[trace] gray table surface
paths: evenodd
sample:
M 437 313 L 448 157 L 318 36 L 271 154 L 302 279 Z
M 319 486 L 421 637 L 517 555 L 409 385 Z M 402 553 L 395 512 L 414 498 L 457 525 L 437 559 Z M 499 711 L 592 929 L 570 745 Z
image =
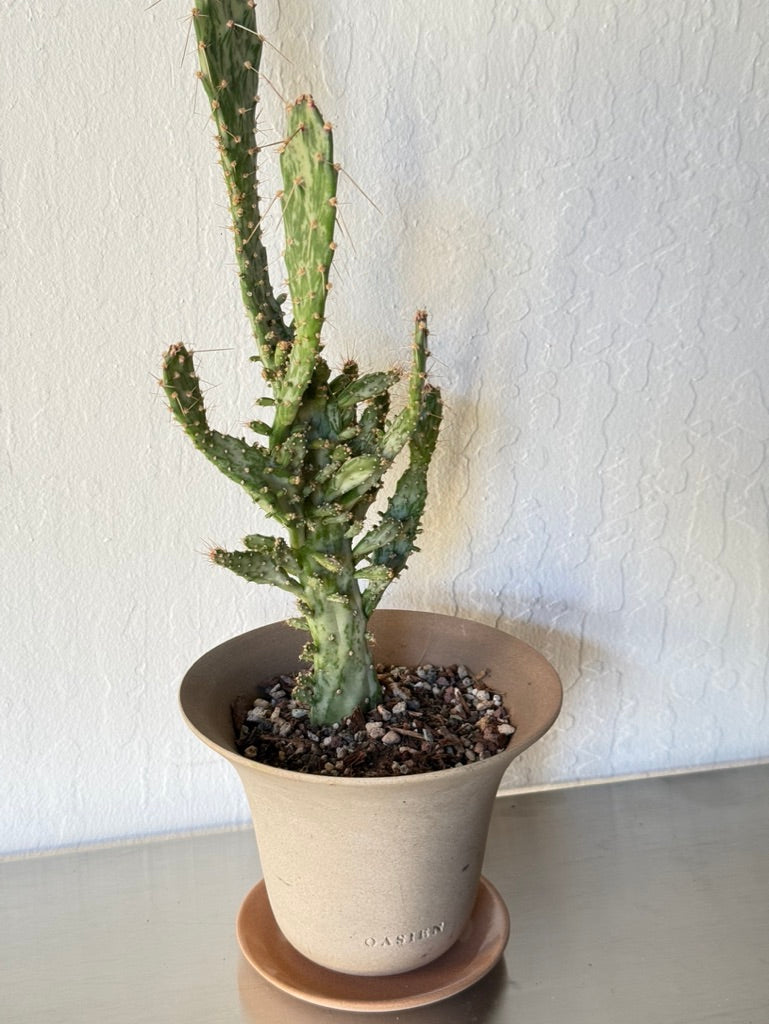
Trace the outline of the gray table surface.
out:
M 484 872 L 503 894 L 511 914 L 512 934 L 503 959 L 485 980 L 451 1000 L 407 1012 L 366 1015 L 314 1007 L 275 990 L 244 962 L 236 942 L 233 923 L 241 900 L 260 875 L 253 834 L 245 830 L 0 862 L 0 1020 L 7 1024 L 209 1024 L 398 1021 L 428 1024 L 763 1024 L 769 1022 L 769 764 L 707 772 L 501 797 L 494 813 Z

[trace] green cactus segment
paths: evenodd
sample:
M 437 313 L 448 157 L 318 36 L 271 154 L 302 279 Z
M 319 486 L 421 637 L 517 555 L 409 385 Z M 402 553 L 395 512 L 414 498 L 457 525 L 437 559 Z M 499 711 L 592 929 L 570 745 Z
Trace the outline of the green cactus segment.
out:
M 394 517 L 387 518 L 383 516 L 377 525 L 364 535 L 355 545 L 353 549 L 353 557 L 358 561 L 367 557 L 381 548 L 383 549 L 398 540 L 401 534 L 401 522 Z
M 290 498 L 295 490 L 287 473 L 276 466 L 265 448 L 257 445 L 249 445 L 245 440 L 224 434 L 210 428 L 192 354 L 182 345 L 174 345 L 166 352 L 163 363 L 162 385 L 172 412 L 194 444 L 220 471 L 243 487 L 268 515 L 283 518 L 289 512 Z
M 256 535 L 251 535 L 243 540 L 249 550 L 229 552 L 217 547 L 210 554 L 211 560 L 216 564 L 227 568 L 249 581 L 254 582 L 271 584 L 289 592 L 299 599 L 302 595 L 302 586 L 293 574 L 299 573 L 299 567 L 286 543 L 279 538 Z
M 422 415 L 409 447 L 410 463 L 401 476 L 380 522 L 373 532 L 380 530 L 385 538 L 370 557 L 372 565 L 386 567 L 391 574 L 381 582 L 373 581 L 364 594 L 363 601 L 365 614 L 369 616 L 374 611 L 389 583 L 402 572 L 410 555 L 416 548 L 416 541 L 427 496 L 427 474 L 431 456 L 437 442 L 442 412 L 440 392 L 431 386 L 425 395 Z
M 338 172 L 333 162 L 333 138 L 331 128 L 324 120 L 310 96 L 303 96 L 288 109 L 288 134 L 280 157 L 283 188 L 281 196 L 286 244 L 285 259 L 293 308 L 295 334 L 312 338 L 318 346 L 325 307 L 329 273 L 334 251 L 334 233 L 336 218 L 336 193 Z
M 199 76 L 210 102 L 224 176 L 227 188 L 244 304 L 253 330 L 266 377 L 270 379 L 274 373 L 276 353 L 291 340 L 291 330 L 285 323 L 279 301 L 275 296 L 268 273 L 268 257 L 262 241 L 260 203 L 257 174 L 256 106 L 259 86 L 259 68 L 263 44 L 257 32 L 254 5 L 248 0 L 198 0 L 192 16 L 198 46 Z
M 273 440 L 280 443 L 295 418 L 304 393 L 317 368 L 317 357 L 321 348 L 321 335 L 334 248 L 333 240 L 336 217 L 336 191 L 338 172 L 333 163 L 333 144 L 332 133 L 310 96 L 300 98 L 288 111 L 288 135 L 280 157 L 283 180 L 282 203 L 285 240 L 285 259 L 293 310 L 292 345 L 278 350 L 277 359 L 285 364 L 276 387 L 279 400 L 273 425 Z
M 340 409 L 350 409 L 363 402 L 387 393 L 391 387 L 402 378 L 399 370 L 384 371 L 368 374 L 363 377 L 350 381 L 338 395 L 335 400 L 336 406 Z
M 404 447 L 411 437 L 422 414 L 425 389 L 428 329 L 427 324 L 427 315 L 425 311 L 419 311 L 416 315 L 414 341 L 412 349 L 412 365 L 410 374 L 408 402 L 386 431 L 381 444 L 382 455 L 392 460 Z
M 373 612 L 390 583 L 402 572 L 410 555 L 414 551 L 427 496 L 427 474 L 438 437 L 442 415 L 441 392 L 425 381 L 428 333 L 425 313 L 417 313 L 408 409 L 417 408 L 415 420 L 409 440 L 409 464 L 402 474 L 379 522 L 355 547 L 353 553 L 356 560 L 367 559 L 372 566 L 388 570 L 379 577 L 372 576 L 363 597 L 364 612 L 368 617 Z
M 375 455 L 363 455 L 349 459 L 344 463 L 331 479 L 326 491 L 327 498 L 332 502 L 352 492 L 361 495 L 377 484 L 382 475 L 383 469 L 382 460 Z
M 390 395 L 388 391 L 376 396 L 364 409 L 360 416 L 358 434 L 358 444 L 365 450 L 375 450 L 381 442 L 381 438 L 385 428 L 387 417 L 390 407 Z
M 163 357 L 163 373 L 161 383 L 166 394 L 171 411 L 194 442 L 199 442 L 207 433 L 209 429 L 201 390 L 192 355 L 183 345 L 178 344 L 170 347 Z

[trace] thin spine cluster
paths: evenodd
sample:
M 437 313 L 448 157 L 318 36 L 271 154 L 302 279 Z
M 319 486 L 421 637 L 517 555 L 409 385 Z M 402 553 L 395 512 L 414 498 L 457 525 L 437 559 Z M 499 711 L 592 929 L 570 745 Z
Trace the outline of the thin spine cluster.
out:
M 426 313 L 417 313 L 406 401 L 400 412 L 391 413 L 391 390 L 402 375 L 395 369 L 362 374 L 351 360 L 334 374 L 323 356 L 321 337 L 333 255 L 338 169 L 333 157 L 333 134 L 309 95 L 300 97 L 288 110 L 287 134 L 280 151 L 285 257 L 292 316 L 288 322 L 271 283 L 263 238 L 257 168 L 256 114 L 262 41 L 257 31 L 253 0 L 202 0 L 193 12 L 201 80 L 209 100 L 229 201 L 243 299 L 271 396 L 258 401 L 263 414 L 248 424 L 256 440 L 226 435 L 210 427 L 192 353 L 184 345 L 173 345 L 164 356 L 162 383 L 172 412 L 193 442 L 221 472 L 242 486 L 264 513 L 283 527 L 286 538 L 249 533 L 240 551 L 213 550 L 211 559 L 251 581 L 276 585 L 297 598 L 299 613 L 296 624 L 311 634 L 305 654 L 312 667 L 303 679 L 303 692 L 315 722 L 334 722 L 379 700 L 379 688 L 367 642 L 366 623 L 388 586 L 403 570 L 416 542 L 427 493 L 427 473 L 442 418 L 440 392 L 427 381 L 428 334 Z M 409 458 L 384 509 L 373 524 L 366 517 L 394 460 L 405 449 Z

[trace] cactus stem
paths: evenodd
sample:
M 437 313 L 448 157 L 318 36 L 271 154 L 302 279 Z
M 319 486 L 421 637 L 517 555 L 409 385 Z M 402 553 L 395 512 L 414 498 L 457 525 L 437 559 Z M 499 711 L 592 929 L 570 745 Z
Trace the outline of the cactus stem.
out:
M 207 95 L 229 201 L 241 293 L 255 339 L 260 372 L 271 390 L 271 397 L 258 403 L 272 408 L 272 424 L 254 420 L 246 424 L 260 438 L 253 443 L 209 428 L 202 392 L 191 355 L 182 345 L 169 348 L 163 367 L 163 384 L 171 411 L 197 447 L 229 478 L 241 484 L 263 512 L 286 529 L 287 540 L 250 535 L 244 539 L 245 551 L 212 550 L 212 560 L 247 579 L 284 588 L 296 597 L 300 618 L 296 624 L 311 634 L 303 656 L 313 664 L 302 683 L 313 722 L 334 722 L 378 700 L 378 685 L 367 640 L 368 619 L 391 580 L 403 570 L 414 545 L 425 500 L 427 467 L 436 441 L 441 409 L 439 392 L 426 382 L 427 328 L 425 311 L 417 312 L 405 409 L 390 417 L 390 391 L 401 375 L 392 370 L 360 375 L 356 364 L 348 359 L 336 376 L 324 360 L 322 339 L 336 224 L 347 237 L 335 191 L 341 173 L 376 210 L 376 204 L 334 159 L 332 128 L 307 94 L 288 105 L 269 77 L 261 76 L 287 108 L 287 127 L 282 140 L 258 145 L 255 111 L 264 38 L 257 30 L 254 0 L 198 0 L 189 24 L 195 26 L 200 80 Z M 280 200 L 291 311 L 283 308 L 287 295 L 276 295 L 271 284 L 272 266 L 263 241 L 264 224 L 276 200 Z M 267 146 L 279 149 L 283 187 L 262 207 L 256 161 Z M 408 463 L 375 526 L 364 526 L 366 515 L 381 488 L 384 474 L 400 451 L 408 454 Z

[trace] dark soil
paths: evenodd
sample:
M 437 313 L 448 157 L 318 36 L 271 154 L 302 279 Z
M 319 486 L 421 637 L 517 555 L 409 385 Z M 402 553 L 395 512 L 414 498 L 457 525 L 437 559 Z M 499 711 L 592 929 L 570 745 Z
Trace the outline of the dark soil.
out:
M 366 715 L 359 712 L 335 726 L 312 726 L 306 709 L 291 699 L 294 677 L 280 675 L 262 687 L 256 699 L 241 697 L 234 702 L 232 710 L 237 746 L 242 755 L 262 763 L 304 773 L 345 777 L 386 777 L 414 774 L 450 768 L 487 758 L 505 749 L 514 730 L 500 696 L 484 685 L 485 672 L 475 676 L 464 666 L 435 667 L 427 665 L 415 669 L 389 666 L 376 666 L 383 694 L 381 703 Z

